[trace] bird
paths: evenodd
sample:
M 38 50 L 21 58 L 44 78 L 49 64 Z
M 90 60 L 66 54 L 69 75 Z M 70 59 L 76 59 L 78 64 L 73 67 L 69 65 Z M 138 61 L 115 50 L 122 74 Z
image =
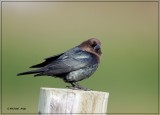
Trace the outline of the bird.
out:
M 45 58 L 43 62 L 32 66 L 29 68 L 38 68 L 36 69 L 20 73 L 17 74 L 17 76 L 25 75 L 30 74 L 34 74 L 34 77 L 41 76 L 46 76 L 57 77 L 61 79 L 65 82 L 71 84 L 71 86 L 65 86 L 72 89 L 83 90 L 91 90 L 89 89 L 81 86 L 77 83 L 80 81 L 90 77 L 97 69 L 100 63 L 100 58 L 102 53 L 101 48 L 101 43 L 99 39 L 95 38 L 91 38 L 89 39 L 84 41 L 77 46 L 74 47 L 70 49 L 65 52 L 52 56 L 51 57 Z

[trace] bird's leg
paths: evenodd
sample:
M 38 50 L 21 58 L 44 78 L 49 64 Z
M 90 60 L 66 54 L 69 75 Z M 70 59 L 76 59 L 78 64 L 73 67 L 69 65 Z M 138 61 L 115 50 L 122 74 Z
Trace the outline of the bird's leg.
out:
M 71 85 L 73 86 L 65 86 L 70 89 L 76 90 L 80 89 L 78 84 L 71 82 Z
M 91 91 L 92 90 L 81 86 L 77 83 L 73 83 L 76 84 L 76 87 L 81 90 L 87 91 Z
M 75 82 L 71 82 L 71 85 L 73 86 L 68 86 L 68 88 L 75 90 L 82 90 L 88 91 L 92 90 L 81 86 L 77 83 Z
M 72 86 L 76 88 L 81 89 L 80 85 L 79 84 L 75 82 L 76 83 L 71 83 Z

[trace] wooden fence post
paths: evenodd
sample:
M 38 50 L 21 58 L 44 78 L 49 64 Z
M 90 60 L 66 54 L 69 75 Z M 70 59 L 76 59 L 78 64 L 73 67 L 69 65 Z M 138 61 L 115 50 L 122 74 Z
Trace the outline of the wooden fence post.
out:
M 85 91 L 68 89 L 49 88 L 41 88 L 40 91 L 39 103 L 38 107 L 38 111 L 39 115 L 41 115 L 46 114 L 44 115 L 51 114 L 62 114 L 60 115 L 69 114 L 83 114 L 96 113 L 103 114 L 107 113 L 107 105 L 108 101 L 109 93 L 105 92 L 89 91 Z

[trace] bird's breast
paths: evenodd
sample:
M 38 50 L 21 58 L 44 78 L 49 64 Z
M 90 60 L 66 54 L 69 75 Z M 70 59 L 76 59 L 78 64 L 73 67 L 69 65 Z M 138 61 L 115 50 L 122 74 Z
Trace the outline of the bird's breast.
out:
M 80 81 L 89 77 L 95 72 L 98 67 L 98 64 L 94 64 L 96 65 L 92 65 L 88 67 L 87 67 L 74 71 L 70 72 L 65 78 L 65 81 L 68 82 L 75 82 Z

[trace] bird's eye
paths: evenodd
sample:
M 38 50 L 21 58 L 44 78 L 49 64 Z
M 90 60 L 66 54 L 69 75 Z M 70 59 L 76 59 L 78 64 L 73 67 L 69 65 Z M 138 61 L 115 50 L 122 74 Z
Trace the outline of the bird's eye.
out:
M 90 44 L 92 45 L 90 46 L 94 48 L 96 45 L 95 41 L 94 43 Z

